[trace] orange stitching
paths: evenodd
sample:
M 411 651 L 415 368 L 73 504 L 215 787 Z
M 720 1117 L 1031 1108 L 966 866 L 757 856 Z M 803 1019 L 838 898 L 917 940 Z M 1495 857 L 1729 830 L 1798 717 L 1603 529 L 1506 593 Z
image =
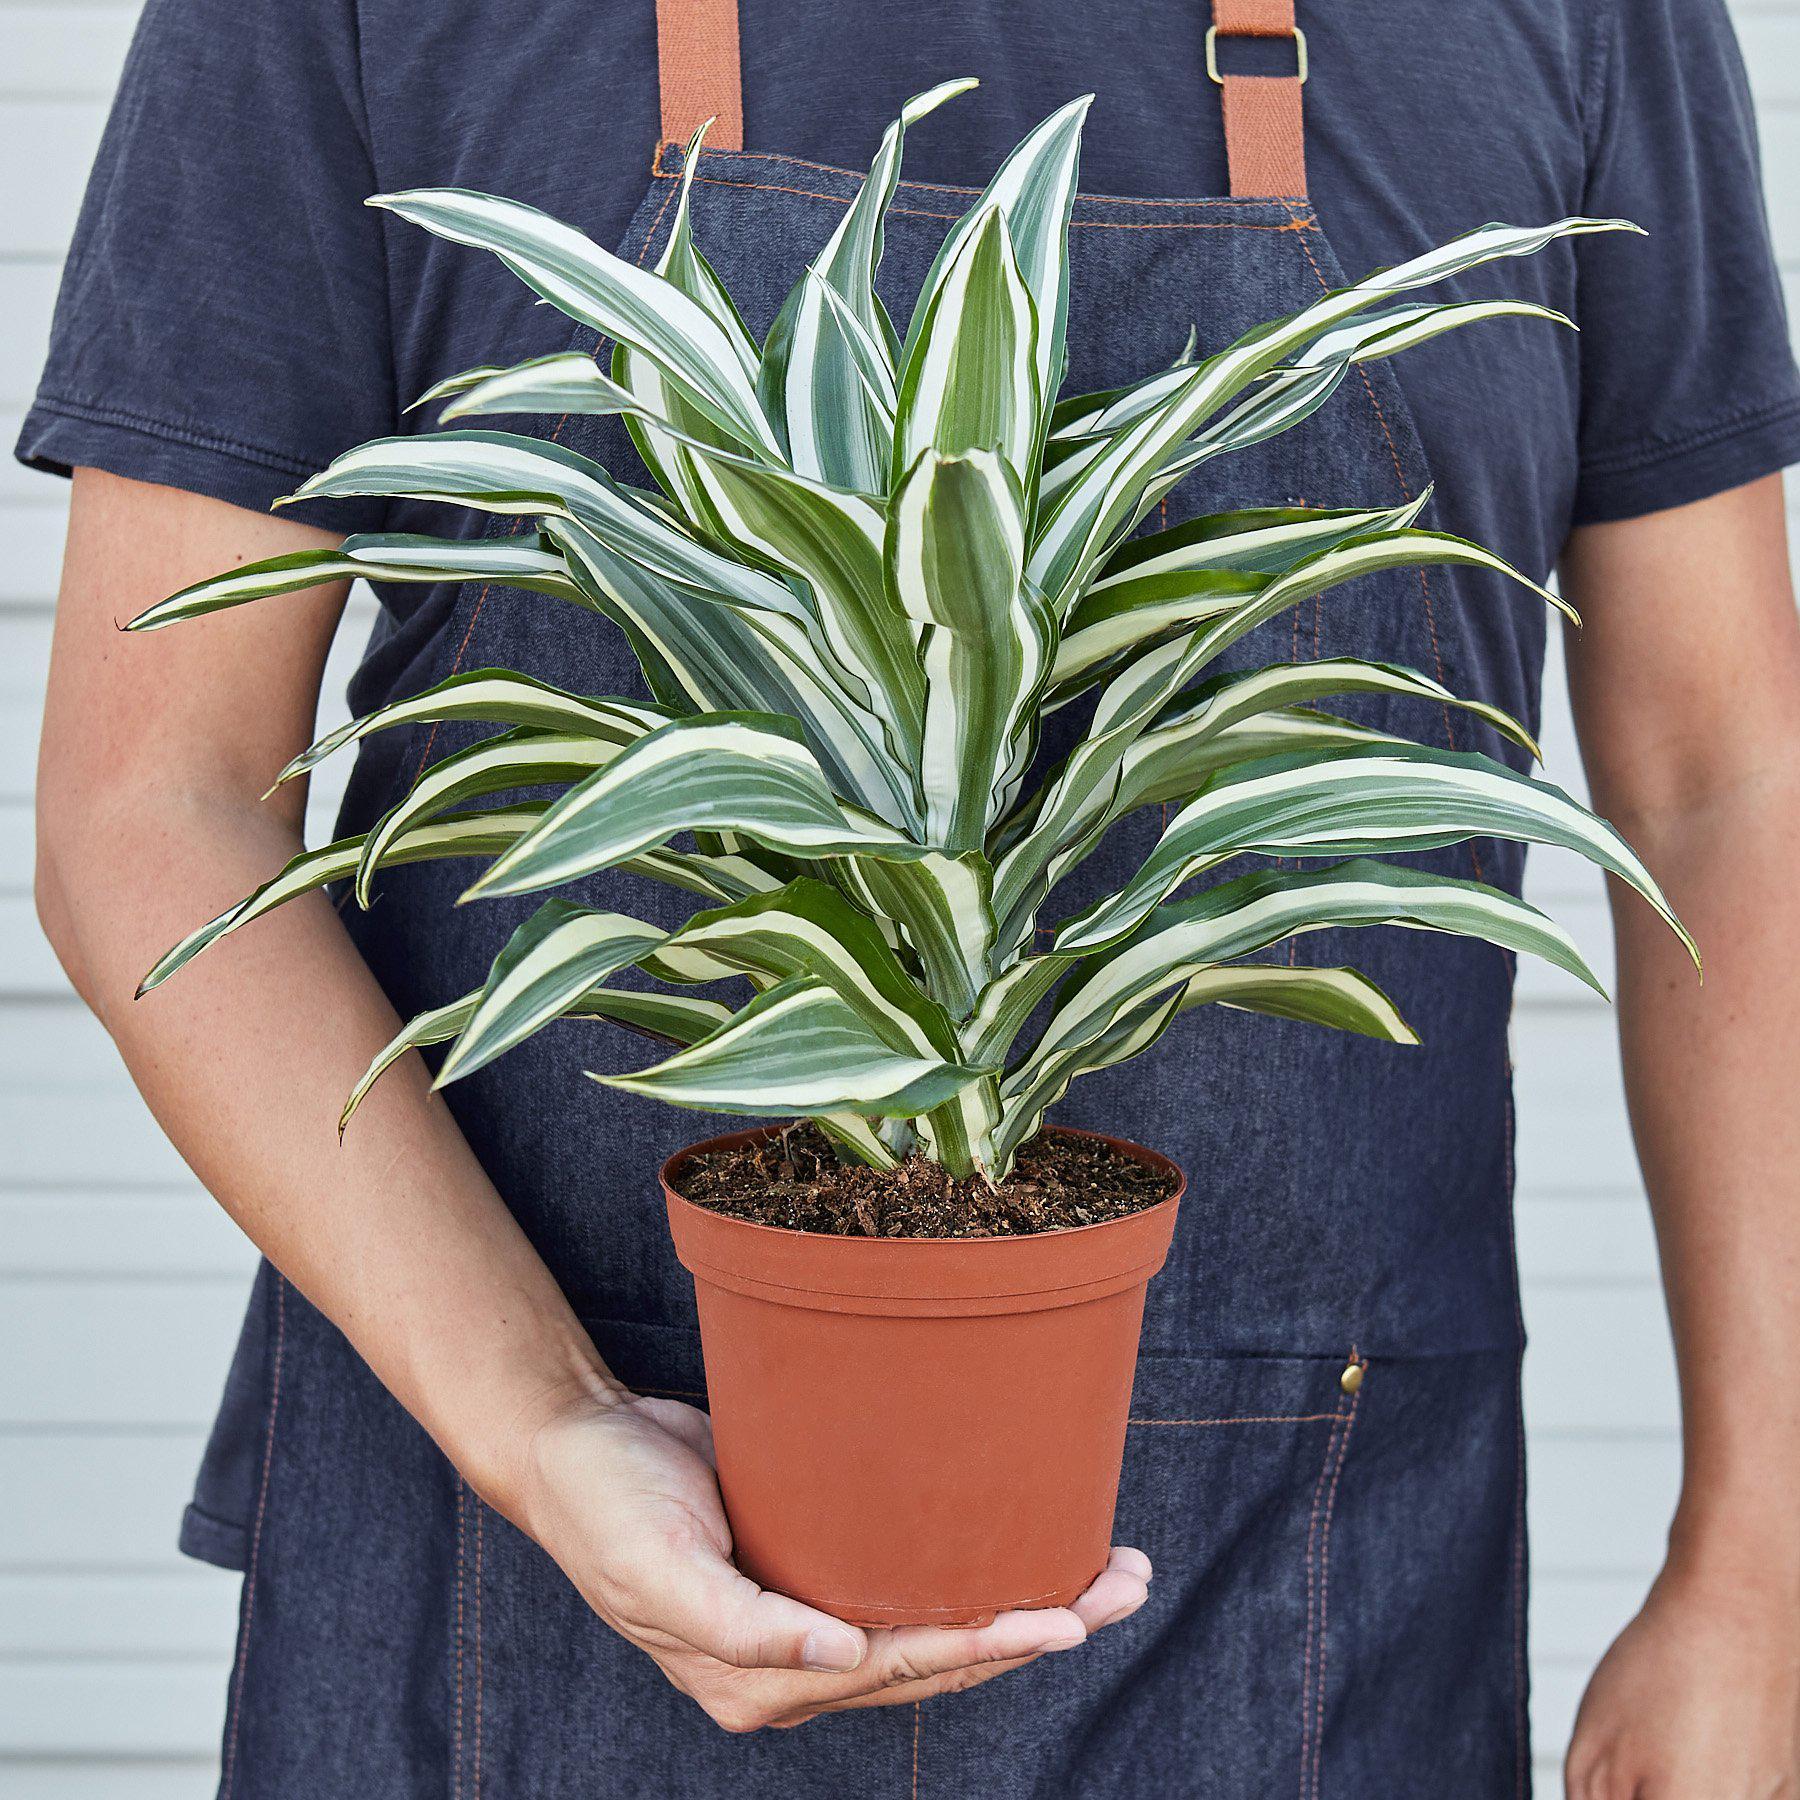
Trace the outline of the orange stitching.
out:
M 912 1768 L 911 1791 L 913 1800 L 917 1800 L 919 1789 L 920 1742 L 922 1726 L 922 1701 L 916 1700 L 914 1704 L 914 1715 L 912 1739 Z
M 1282 199 L 1227 196 L 1176 197 L 1172 198 L 1077 194 L 1077 202 L 1157 208 L 1282 206 L 1292 213 L 1292 204 Z M 866 180 L 866 171 L 829 165 L 786 154 L 737 150 L 711 153 L 736 159 L 776 162 L 860 182 Z M 925 191 L 977 196 L 985 190 L 974 186 L 904 179 L 896 184 L 896 192 Z M 652 172 L 663 176 L 663 152 L 681 148 L 673 139 L 659 143 Z M 699 181 L 712 179 L 702 174 L 695 177 Z
M 1310 1706 L 1312 1686 L 1312 1653 L 1315 1636 L 1316 1593 L 1314 1551 L 1327 1475 L 1337 1440 L 1337 1422 L 1343 1418 L 1345 1410 L 1341 1399 L 1330 1416 L 1334 1421 L 1332 1430 L 1328 1435 L 1324 1455 L 1316 1482 L 1309 1520 L 1304 1563 L 1306 1576 L 1307 1612 L 1303 1642 L 1301 1707 L 1302 1713 L 1302 1738 L 1300 1768 L 1300 1797 L 1305 1800 L 1308 1770 L 1311 1760 Z
M 1128 1417 L 1127 1424 L 1137 1426 L 1183 1426 L 1196 1427 L 1319 1422 L 1336 1419 L 1342 1415 L 1341 1409 L 1328 1412 L 1318 1412 L 1299 1415 L 1251 1415 L 1205 1418 L 1170 1418 Z
M 1328 1616 L 1330 1540 L 1338 1488 L 1363 1389 L 1360 1385 L 1352 1397 L 1344 1428 L 1338 1443 L 1337 1457 L 1327 1500 L 1320 1563 L 1319 1634 L 1319 1675 L 1315 1698 L 1315 1719 L 1312 1800 L 1320 1800 L 1321 1793 L 1326 1680 L 1329 1643 Z M 1351 1354 L 1353 1362 L 1359 1361 L 1353 1346 Z
M 458 1475 L 456 1485 L 456 1592 L 454 1742 L 452 1766 L 453 1795 L 459 1800 L 462 1789 L 464 1680 L 463 1675 L 465 1578 L 464 1480 Z
M 707 1397 L 705 1390 L 691 1390 L 675 1388 L 637 1386 L 633 1391 L 641 1395 L 648 1395 L 660 1397 L 669 1397 L 703 1399 Z
M 447 679 L 455 676 L 460 670 L 482 611 L 493 586 L 491 582 L 484 585 L 470 616 L 469 622 L 452 663 Z M 672 186 L 653 220 L 636 260 L 638 266 L 642 266 L 669 207 L 679 190 L 677 186 Z M 408 792 L 421 778 L 434 746 L 441 722 L 433 722 L 417 765 L 408 786 Z M 564 413 L 549 436 L 549 442 L 557 443 L 572 414 Z
M 477 1495 L 472 1499 L 475 1521 L 474 1617 L 475 1621 L 474 1746 L 472 1781 L 472 1800 L 480 1800 L 482 1743 L 484 1671 L 482 1641 L 484 1536 L 485 1503 Z
M 244 1590 L 244 1614 L 240 1633 L 225 1751 L 221 1800 L 229 1800 L 234 1785 L 239 1723 L 256 1589 L 260 1547 L 269 1488 L 285 1346 L 285 1277 L 275 1271 L 277 1300 L 276 1339 L 270 1390 L 269 1413 L 261 1475 Z
M 1169 221 L 1139 222 L 1072 219 L 1070 229 L 1114 229 L 1128 231 L 1179 230 L 1246 230 L 1285 233 L 1302 232 L 1315 227 L 1308 221 L 1291 217 L 1288 222 L 1280 224 L 1260 224 L 1243 221 Z M 695 185 L 713 185 L 794 195 L 847 207 L 851 204 L 853 196 L 831 194 L 785 184 L 737 180 L 725 177 L 695 174 Z M 918 217 L 954 223 L 964 215 L 891 205 L 888 215 Z

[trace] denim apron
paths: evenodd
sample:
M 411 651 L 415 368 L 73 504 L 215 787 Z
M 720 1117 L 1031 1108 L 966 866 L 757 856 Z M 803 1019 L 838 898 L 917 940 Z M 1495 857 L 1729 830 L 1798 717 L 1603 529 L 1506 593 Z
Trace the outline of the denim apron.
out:
M 1313 934 L 1282 953 L 1363 968 L 1402 1003 L 1425 1047 L 1409 1051 L 1297 1024 L 1203 1008 L 1140 1062 L 1076 1084 L 1058 1118 L 1135 1137 L 1179 1159 L 1191 1177 L 1172 1254 L 1150 1291 L 1115 1534 L 1156 1564 L 1149 1604 L 1130 1622 L 961 1697 L 825 1716 L 796 1731 L 728 1737 L 595 1617 L 545 1554 L 475 1497 L 324 1318 L 265 1266 L 222 1422 L 189 1531 L 205 1554 L 208 1489 L 237 1476 L 250 1494 L 241 1625 L 225 1731 L 222 1794 L 370 1800 L 729 1795 L 734 1800 L 944 1796 L 1483 1797 L 1527 1790 L 1519 1322 L 1510 1238 L 1509 959 L 1489 946 L 1398 930 Z M 594 1087 L 581 1072 L 641 1061 L 643 1045 L 601 1024 L 545 1032 L 447 1095 L 464 1131 L 616 1372 L 634 1388 L 705 1400 L 691 1288 L 669 1245 L 654 1182 L 659 1162 L 715 1121 Z M 1295 77 L 1222 76 L 1234 193 L 1198 199 L 1078 198 L 1073 219 L 1069 391 L 1103 390 L 1174 360 L 1194 320 L 1205 352 L 1345 281 L 1306 196 Z M 621 253 L 648 265 L 665 243 L 688 127 L 720 114 L 694 188 L 695 232 L 759 336 L 858 188 L 858 175 L 740 144 L 732 0 L 660 0 L 666 136 Z M 1370 365 L 1303 429 L 1221 462 L 1171 495 L 1146 528 L 1244 504 L 1385 504 L 1418 494 L 1430 478 L 1400 385 L 1389 363 Z M 1397 570 L 1296 608 L 1235 648 L 1234 667 L 1348 654 L 1399 662 L 1530 716 L 1519 664 L 1494 655 L 1434 578 Z M 387 874 L 372 909 L 343 917 L 403 1016 L 473 988 L 534 899 L 454 908 L 469 866 L 424 863 Z M 597 695 L 643 692 L 622 636 L 579 611 L 528 593 L 462 589 L 415 688 L 459 670 L 504 664 Z M 903 318 L 945 230 L 976 190 L 903 182 L 889 215 L 882 284 Z M 452 727 L 365 742 L 342 828 L 364 830 L 433 757 L 480 734 Z M 1349 707 L 1362 721 L 1461 748 L 1498 749 L 1485 728 L 1416 702 L 1373 699 Z M 1125 825 L 1065 893 L 1069 911 L 1132 872 L 1160 828 L 1153 813 Z M 616 419 L 529 422 L 634 481 L 646 479 Z M 611 876 L 580 896 L 673 925 L 683 903 L 646 884 Z M 1292 8 L 1281 0 L 1220 0 L 1220 35 L 1288 35 Z M 1517 884 L 1517 854 L 1486 843 L 1420 859 L 1445 871 Z

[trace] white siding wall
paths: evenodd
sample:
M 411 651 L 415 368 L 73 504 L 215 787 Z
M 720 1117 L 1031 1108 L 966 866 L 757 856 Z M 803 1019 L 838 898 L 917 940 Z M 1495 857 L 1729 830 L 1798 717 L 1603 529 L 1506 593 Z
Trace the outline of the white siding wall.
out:
M 0 937 L 0 1789 L 26 1800 L 156 1800 L 208 1790 L 233 1632 L 236 1578 L 180 1560 L 171 1539 L 232 1344 L 254 1254 L 162 1140 L 101 1033 L 68 991 L 35 925 L 30 896 L 29 786 L 65 508 L 62 489 L 5 461 L 0 477 Z M 1672 1364 L 1607 1012 L 1563 983 L 1526 971 L 1516 1031 L 1520 1097 L 1519 1236 L 1529 1323 L 1536 1720 L 1546 1776 L 1566 1734 L 1586 1670 L 1633 1608 L 1656 1563 L 1677 1480 Z M 40 364 L 60 261 L 136 10 L 135 0 L 0 0 L 0 439 L 9 447 Z M 1800 272 L 1800 0 L 1737 0 L 1735 9 L 1758 88 L 1777 229 L 1786 269 Z M 1585 946 L 1604 950 L 1609 931 L 1598 886 L 1574 860 L 1535 855 L 1530 890 L 1569 919 Z M 1552 770 L 1568 780 L 1576 762 L 1558 671 L 1551 670 L 1547 749 Z M 356 606 L 344 645 L 360 643 L 369 614 Z M 328 817 L 336 792 L 316 796 L 315 817 Z M 340 691 L 348 660 L 341 655 L 327 692 Z

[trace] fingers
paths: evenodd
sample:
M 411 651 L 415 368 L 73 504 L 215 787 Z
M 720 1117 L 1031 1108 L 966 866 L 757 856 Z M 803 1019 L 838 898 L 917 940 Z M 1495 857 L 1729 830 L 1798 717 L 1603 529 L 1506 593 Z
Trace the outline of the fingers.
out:
M 668 1627 L 694 1649 L 732 1667 L 749 1670 L 805 1670 L 843 1675 L 862 1666 L 869 1650 L 867 1634 L 801 1602 L 758 1586 L 721 1557 L 700 1551 L 689 1561 L 676 1604 L 667 1617 Z
M 858 1672 L 857 1687 L 874 1688 L 924 1680 L 990 1664 L 1016 1661 L 1075 1647 L 1086 1641 L 1087 1627 L 1074 1612 L 1063 1607 L 1001 1613 L 988 1625 L 974 1628 L 923 1626 L 899 1627 L 873 1636 L 868 1664 Z
M 1147 1600 L 1151 1565 L 1142 1552 L 1122 1546 L 1114 1548 L 1107 1566 L 1084 1594 L 1071 1603 L 1070 1610 L 1076 1614 L 1090 1633 L 1122 1620 L 1138 1610 Z

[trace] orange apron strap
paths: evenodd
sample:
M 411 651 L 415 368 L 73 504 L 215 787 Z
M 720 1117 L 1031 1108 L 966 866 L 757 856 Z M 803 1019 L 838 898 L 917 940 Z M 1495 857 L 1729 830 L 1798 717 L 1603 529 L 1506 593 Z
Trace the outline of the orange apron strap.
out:
M 1206 36 L 1207 74 L 1221 86 L 1230 193 L 1240 197 L 1303 196 L 1307 194 L 1301 92 L 1307 73 L 1306 39 L 1295 22 L 1295 0 L 1213 0 L 1213 24 Z M 1292 39 L 1297 63 L 1294 75 L 1262 76 L 1221 74 L 1218 64 L 1218 40 L 1238 36 Z
M 656 0 L 662 140 L 683 145 L 709 116 L 717 119 L 706 141 L 709 149 L 736 151 L 743 147 L 742 94 L 737 0 Z

